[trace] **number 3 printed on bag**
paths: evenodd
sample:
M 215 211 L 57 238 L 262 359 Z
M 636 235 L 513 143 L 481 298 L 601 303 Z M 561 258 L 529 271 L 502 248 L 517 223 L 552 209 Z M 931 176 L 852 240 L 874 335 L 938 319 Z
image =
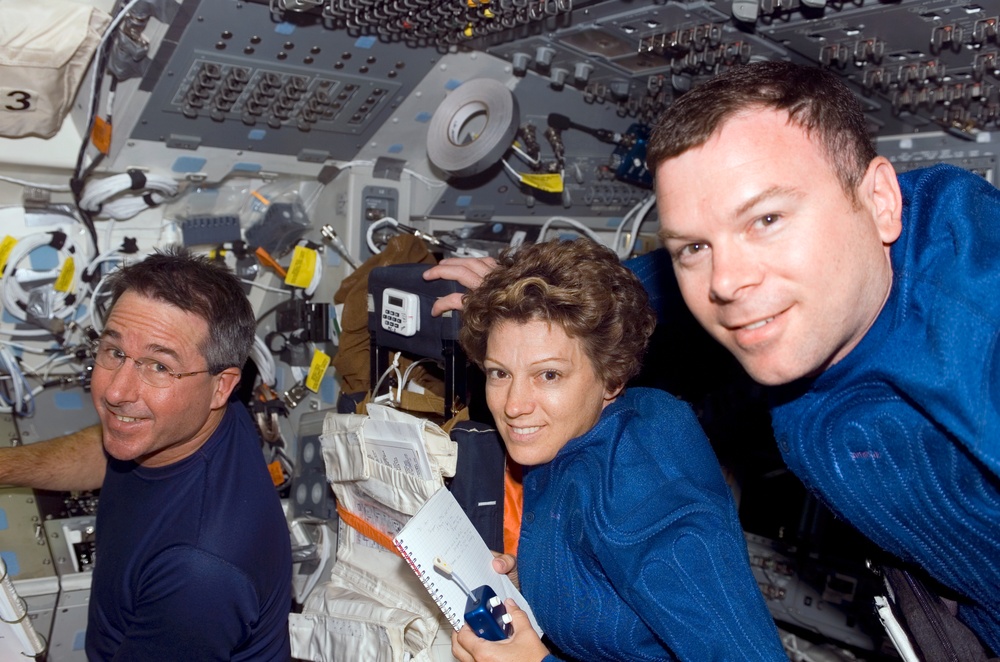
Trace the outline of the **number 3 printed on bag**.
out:
M 3 110 L 10 111 L 34 111 L 34 100 L 33 93 L 27 90 L 19 89 L 4 88 L 0 87 L 0 98 Z

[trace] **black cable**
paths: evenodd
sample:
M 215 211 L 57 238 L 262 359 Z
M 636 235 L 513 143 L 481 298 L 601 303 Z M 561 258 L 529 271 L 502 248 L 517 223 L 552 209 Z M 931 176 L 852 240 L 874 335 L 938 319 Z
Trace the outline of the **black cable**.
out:
M 88 119 L 74 169 L 73 177 L 70 182 L 76 208 L 91 238 L 96 255 L 100 253 L 100 248 L 94 220 L 90 212 L 84 209 L 80 204 L 85 183 L 99 163 L 103 161 L 105 155 L 103 151 L 99 151 L 97 155 L 84 172 L 83 166 L 88 148 L 91 142 L 91 136 L 99 111 L 101 100 L 101 83 L 108 65 L 109 54 L 115 38 L 110 36 L 95 55 L 94 82 L 95 87 L 94 93 L 88 113 Z M 123 0 L 116 3 L 119 12 L 124 8 Z M 116 88 L 116 81 L 112 80 L 110 89 L 112 93 Z M 108 119 L 110 125 L 110 115 Z

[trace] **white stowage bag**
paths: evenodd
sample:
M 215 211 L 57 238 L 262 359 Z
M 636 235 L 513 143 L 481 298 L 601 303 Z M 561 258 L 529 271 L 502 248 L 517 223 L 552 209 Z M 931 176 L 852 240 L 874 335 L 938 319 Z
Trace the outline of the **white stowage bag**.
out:
M 361 660 L 376 662 L 453 662 L 450 646 L 451 626 L 405 561 L 340 520 L 336 556 L 329 575 L 307 595 L 300 613 L 289 614 L 292 656 L 297 659 L 324 662 L 332 660 Z M 456 472 L 457 445 L 438 425 L 383 406 L 368 404 L 368 415 L 328 413 L 321 438 L 327 477 L 341 508 L 391 534 L 399 529 L 411 515 Z M 399 469 L 379 461 L 374 444 L 387 436 L 424 445 L 427 464 L 422 471 Z
M 80 2 L 68 0 L 0 0 L 0 136 L 15 138 L 30 136 L 48 138 L 56 134 L 70 109 L 78 89 L 104 32 L 111 20 L 105 12 Z

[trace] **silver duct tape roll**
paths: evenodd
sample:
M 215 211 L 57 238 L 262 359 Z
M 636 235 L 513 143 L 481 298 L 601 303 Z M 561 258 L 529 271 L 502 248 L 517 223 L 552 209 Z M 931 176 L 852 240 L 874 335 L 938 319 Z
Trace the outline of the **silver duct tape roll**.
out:
M 430 122 L 427 141 L 428 156 L 433 165 L 451 176 L 466 177 L 477 174 L 497 163 L 513 142 L 519 122 L 519 112 L 517 102 L 511 91 L 501 82 L 491 79 L 473 79 L 464 83 L 449 94 L 435 112 Z

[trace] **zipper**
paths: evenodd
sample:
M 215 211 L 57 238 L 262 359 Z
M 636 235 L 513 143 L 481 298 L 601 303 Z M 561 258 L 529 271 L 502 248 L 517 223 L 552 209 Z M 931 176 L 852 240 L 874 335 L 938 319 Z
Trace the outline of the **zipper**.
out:
M 934 633 L 943 648 L 949 662 L 962 662 L 959 657 L 945 631 L 940 616 L 935 609 L 936 598 L 930 594 L 924 585 L 912 577 L 909 572 L 898 570 L 903 576 L 912 593 Z

